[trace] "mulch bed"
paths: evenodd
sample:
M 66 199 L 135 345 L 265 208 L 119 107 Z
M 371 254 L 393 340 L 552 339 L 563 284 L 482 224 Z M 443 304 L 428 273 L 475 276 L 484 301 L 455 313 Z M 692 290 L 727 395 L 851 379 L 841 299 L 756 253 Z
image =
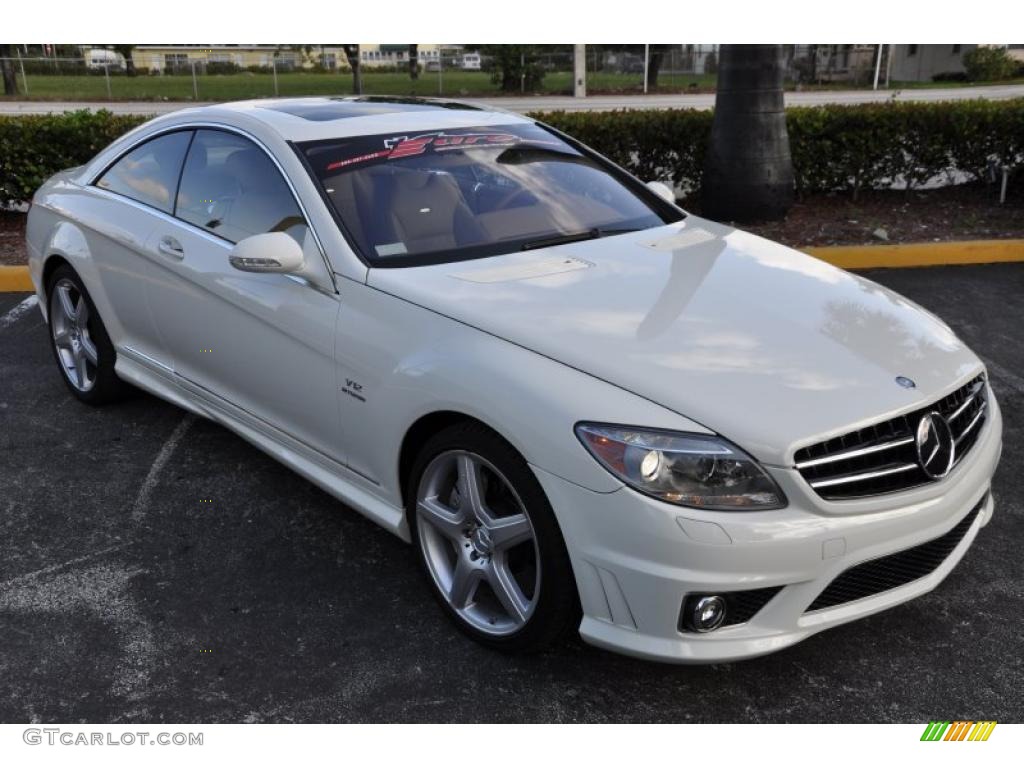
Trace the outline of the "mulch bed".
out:
M 923 191 L 870 191 L 862 193 L 855 202 L 849 195 L 823 195 L 796 202 L 784 221 L 744 226 L 747 230 L 794 247 L 809 246 L 850 245 L 1020 238 L 1024 238 L 1024 178 L 1012 179 L 1006 202 L 1000 206 L 995 189 L 984 185 L 966 185 Z
M 26 263 L 27 259 L 25 248 L 25 214 L 0 211 L 0 265 L 13 265 Z
M 1011 180 L 1010 193 L 1005 204 L 1000 205 L 993 188 L 982 185 L 965 185 L 925 191 L 867 191 L 855 201 L 848 195 L 821 195 L 797 202 L 784 221 L 743 226 L 749 231 L 794 247 L 966 240 L 1024 238 L 1024 177 Z M 25 214 L 0 211 L 0 264 L 25 264 L 24 232 Z M 690 209 L 698 212 L 699 208 L 695 205 Z

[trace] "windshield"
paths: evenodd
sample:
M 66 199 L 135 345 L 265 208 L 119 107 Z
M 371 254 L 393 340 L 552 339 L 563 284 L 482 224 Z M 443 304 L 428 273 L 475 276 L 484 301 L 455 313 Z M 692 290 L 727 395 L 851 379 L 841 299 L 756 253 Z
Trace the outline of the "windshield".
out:
M 577 149 L 535 123 L 494 127 L 444 130 L 404 135 L 361 136 L 299 145 L 347 235 L 364 258 L 374 266 L 408 266 L 481 257 L 660 226 L 683 217 L 682 213 L 662 202 L 637 181 Z

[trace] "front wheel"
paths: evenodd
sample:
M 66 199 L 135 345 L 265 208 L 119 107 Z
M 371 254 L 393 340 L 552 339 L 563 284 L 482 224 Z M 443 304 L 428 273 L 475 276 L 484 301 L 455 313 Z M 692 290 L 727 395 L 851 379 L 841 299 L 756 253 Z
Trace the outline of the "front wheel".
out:
M 482 425 L 467 423 L 447 428 L 430 440 L 421 452 L 411 473 L 409 514 L 416 552 L 443 609 L 467 635 L 488 646 L 511 652 L 537 650 L 567 635 L 579 621 L 575 583 L 562 537 L 547 498 L 526 462 L 507 442 Z

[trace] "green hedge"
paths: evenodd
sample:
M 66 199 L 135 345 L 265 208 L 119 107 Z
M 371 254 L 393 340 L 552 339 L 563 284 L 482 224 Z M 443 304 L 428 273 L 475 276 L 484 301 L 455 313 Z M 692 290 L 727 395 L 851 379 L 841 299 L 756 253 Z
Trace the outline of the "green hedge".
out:
M 839 190 L 855 193 L 861 189 L 889 187 L 893 178 L 902 177 L 913 187 L 941 174 L 964 174 L 973 179 L 984 178 L 991 158 L 1014 168 L 1024 164 L 1024 98 L 1008 101 L 966 101 L 931 103 L 893 103 L 790 108 L 786 113 L 797 188 L 800 194 Z M 672 110 L 665 111 L 557 112 L 533 115 L 597 149 L 641 178 L 670 180 L 685 190 L 696 191 L 700 186 L 704 154 L 712 120 L 710 111 Z
M 84 110 L 55 115 L 0 116 L 0 201 L 22 202 L 29 200 L 34 192 L 49 176 L 58 171 L 85 163 L 116 138 L 147 119 L 143 117 L 114 115 L 106 111 L 92 112 Z
M 902 177 L 913 187 L 946 173 L 983 179 L 991 159 L 1016 168 L 1024 164 L 1024 99 L 1001 101 L 966 101 L 935 103 L 894 103 L 793 108 L 786 111 L 798 193 L 845 191 L 855 194 L 862 189 L 888 187 L 893 178 Z M 600 151 L 641 178 L 669 180 L 690 193 L 699 190 L 712 112 L 693 110 L 538 113 L 534 115 Z M 52 172 L 84 163 L 110 141 L 146 119 L 100 111 L 57 115 L 0 117 L 0 200 L 25 201 Z
M 678 110 L 628 110 L 608 112 L 561 112 L 535 113 L 531 116 L 568 134 L 599 152 L 643 180 L 671 181 L 684 190 L 699 188 L 703 170 L 704 155 L 710 135 L 712 112 L 707 110 L 682 109 Z
M 787 115 L 798 193 L 847 190 L 855 194 L 862 188 L 885 188 L 893 178 L 902 177 L 912 188 L 945 174 L 962 174 L 970 179 L 984 179 L 991 160 L 1015 168 L 1024 163 L 1024 98 L 1011 101 L 971 101 L 936 103 L 900 103 L 791 109 Z

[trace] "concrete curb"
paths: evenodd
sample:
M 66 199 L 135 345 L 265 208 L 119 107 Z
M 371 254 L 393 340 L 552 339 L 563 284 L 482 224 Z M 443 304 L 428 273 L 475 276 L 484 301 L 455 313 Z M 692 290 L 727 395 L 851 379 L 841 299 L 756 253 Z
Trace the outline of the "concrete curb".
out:
M 847 269 L 894 268 L 979 264 L 1005 262 L 1024 262 L 1024 239 L 951 242 L 853 246 L 828 246 L 803 248 L 804 252 L 836 266 Z M 28 292 L 34 290 L 27 266 L 0 266 L 0 292 Z
M 828 246 L 803 248 L 804 252 L 839 267 L 847 269 L 890 268 L 977 264 L 1024 261 L 1024 239 L 1008 239 L 929 243 L 851 246 Z
M 6 266 L 0 265 L 0 292 L 30 292 L 35 290 L 29 275 L 29 271 L 27 266 Z

